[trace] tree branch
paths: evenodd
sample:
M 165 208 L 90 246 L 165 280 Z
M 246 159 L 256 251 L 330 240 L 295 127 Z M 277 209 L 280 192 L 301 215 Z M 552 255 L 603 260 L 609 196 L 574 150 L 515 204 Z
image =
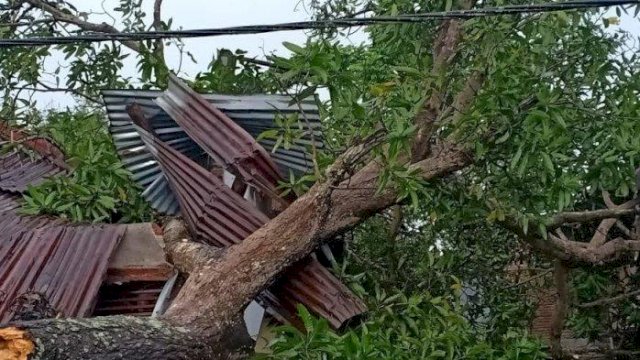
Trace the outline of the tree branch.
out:
M 612 225 L 615 224 L 616 219 L 624 216 L 633 215 L 640 213 L 640 210 L 632 208 L 618 208 L 616 209 L 602 209 L 590 211 L 574 212 L 565 212 L 554 215 L 547 224 L 547 229 L 552 230 L 564 224 L 575 223 L 585 223 L 597 220 L 608 219 L 612 219 Z M 638 202 L 634 200 L 634 205 Z
M 608 298 L 605 298 L 590 302 L 577 305 L 580 308 L 587 308 L 605 305 L 611 304 L 627 299 L 627 298 L 640 295 L 640 290 L 636 290 L 626 293 L 620 294 L 616 296 Z
M 589 244 L 592 247 L 597 247 L 605 243 L 607 238 L 608 233 L 617 220 L 614 216 L 603 220 L 598 227 L 591 240 Z M 618 206 L 613 203 L 610 198 L 609 194 L 605 192 L 603 196 L 605 203 L 610 209 L 630 209 L 639 204 L 638 198 L 628 201 Z
M 164 225 L 164 230 L 163 237 L 165 245 L 165 250 L 170 260 L 181 272 L 190 273 L 200 271 L 206 267 L 210 266 L 224 254 L 223 249 L 204 244 L 191 241 L 189 232 L 186 225 L 182 220 L 176 218 L 172 218 Z
M 585 242 L 573 241 L 557 236 L 550 232 L 547 233 L 547 239 L 542 238 L 540 235 L 526 231 L 520 226 L 514 218 L 508 218 L 499 223 L 504 227 L 513 232 L 523 241 L 550 258 L 563 261 L 565 265 L 573 267 L 586 266 L 591 266 L 606 267 L 617 266 L 627 261 L 633 256 L 636 251 L 640 251 L 640 241 L 628 240 L 617 238 L 597 247 L 591 247 Z M 530 224 L 529 228 L 535 228 L 538 224 Z
M 434 91 L 431 95 L 424 103 L 414 121 L 418 128 L 412 143 L 411 154 L 412 162 L 417 162 L 426 157 L 431 149 L 429 143 L 433 132 L 435 131 L 437 119 L 439 118 L 445 95 L 442 88 Z M 431 71 L 432 76 L 440 76 L 452 62 L 458 51 L 458 46 L 462 37 L 462 28 L 463 20 L 457 19 L 443 21 L 436 35 L 433 50 L 433 65 Z M 475 5 L 476 0 L 463 0 L 461 4 L 461 10 L 469 9 Z
M 162 4 L 162 0 L 155 0 L 153 10 L 153 22 L 152 26 L 156 31 L 160 31 L 164 30 L 162 25 L 161 10 Z M 165 61 L 164 44 L 163 39 L 158 39 L 153 43 L 155 44 L 154 53 L 158 60 L 161 60 L 164 65 L 167 62 Z
M 568 280 L 569 270 L 561 261 L 556 260 L 554 264 L 554 279 L 557 292 L 557 297 L 550 330 L 550 338 L 551 352 L 554 359 L 562 359 L 562 345 L 561 347 L 562 334 L 569 304 L 569 295 Z
M 223 334 L 215 338 L 208 337 L 193 327 L 182 327 L 176 326 L 166 319 L 136 317 L 132 316 L 107 316 L 82 319 L 70 319 L 56 318 L 14 323 L 0 329 L 0 357 L 4 360 L 47 359 L 127 359 L 132 360 L 155 359 L 239 359 L 247 358 L 252 342 L 244 328 L 244 323 L 238 319 Z
M 485 71 L 475 70 L 468 78 L 463 88 L 456 96 L 453 101 L 451 106 L 445 111 L 448 115 L 449 112 L 453 113 L 450 122 L 457 122 L 462 116 L 466 114 L 470 107 L 478 92 L 482 87 L 486 79 L 486 75 Z

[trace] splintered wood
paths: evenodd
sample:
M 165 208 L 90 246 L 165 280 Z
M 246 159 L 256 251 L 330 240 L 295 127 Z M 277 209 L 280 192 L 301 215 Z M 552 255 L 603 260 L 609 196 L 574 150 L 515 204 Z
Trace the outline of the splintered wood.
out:
M 29 355 L 33 353 L 34 349 L 34 343 L 30 340 L 26 331 L 18 329 L 14 327 L 0 328 L 0 360 L 27 360 Z

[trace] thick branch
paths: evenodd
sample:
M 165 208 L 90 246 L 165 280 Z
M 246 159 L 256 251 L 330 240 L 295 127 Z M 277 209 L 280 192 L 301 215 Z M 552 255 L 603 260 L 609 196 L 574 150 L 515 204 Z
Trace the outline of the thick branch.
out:
M 560 261 L 555 261 L 554 268 L 554 279 L 557 292 L 557 297 L 550 330 L 550 334 L 551 352 L 554 359 L 562 359 L 562 348 L 561 343 L 565 320 L 567 315 L 569 298 L 568 279 L 569 269 Z
M 608 233 L 612 226 L 616 223 L 617 219 L 614 217 L 603 220 L 598 227 L 595 233 L 590 242 L 590 246 L 595 247 L 599 246 L 605 243 L 607 238 Z M 639 202 L 637 198 L 626 202 L 618 206 L 615 206 L 606 192 L 603 196 L 605 202 L 610 209 L 630 209 L 639 204 Z
M 453 101 L 451 106 L 447 109 L 446 113 L 452 112 L 450 122 L 457 122 L 463 115 L 465 115 L 470 108 L 478 92 L 482 87 L 486 79 L 486 75 L 484 71 L 478 71 L 480 70 L 474 72 L 468 77 L 466 82 L 461 91 L 456 96 Z
M 419 161 L 429 154 L 429 142 L 439 117 L 445 96 L 444 89 L 433 90 L 433 94 L 427 99 L 416 117 L 415 122 L 418 128 L 415 136 L 413 140 L 411 154 L 413 162 Z M 440 27 L 436 36 L 433 48 L 433 65 L 431 71 L 431 75 L 435 77 L 440 76 L 452 62 L 456 55 L 462 36 L 462 25 L 463 21 L 459 19 L 445 20 Z M 463 0 L 461 4 L 461 9 L 470 9 L 475 4 L 476 0 Z
M 163 71 L 168 75 L 168 69 L 166 65 L 164 45 L 163 39 L 157 39 L 154 44 L 153 54 L 163 67 Z M 152 27 L 157 31 L 161 31 L 166 30 L 163 28 L 161 14 L 162 0 L 155 0 L 153 10 L 153 20 Z M 159 73 L 158 76 L 162 76 Z M 166 81 L 163 78 L 162 81 Z
M 280 214 L 241 243 L 227 249 L 224 255 L 204 272 L 191 274 L 183 289 L 165 315 L 183 326 L 195 326 L 209 332 L 215 333 L 223 329 L 233 316 L 265 288 L 285 269 L 311 252 L 320 242 L 325 241 L 353 226 L 372 214 L 397 203 L 397 192 L 390 187 L 384 191 L 377 193 L 377 179 L 382 167 L 375 162 L 371 162 L 349 179 L 338 184 L 330 194 L 328 212 L 318 211 L 324 207 L 326 183 L 317 184 Z M 416 165 L 427 180 L 446 175 L 468 164 L 470 159 L 465 153 L 452 146 L 446 146 L 438 149 L 433 156 Z M 325 218 L 321 227 L 316 226 L 320 218 Z M 216 294 L 215 302 L 205 294 Z M 334 175 L 341 176 L 342 170 L 338 170 Z
M 72 360 L 89 359 L 128 359 L 135 360 L 158 359 L 238 359 L 240 355 L 248 353 L 247 347 L 252 345 L 247 335 L 237 332 L 237 326 L 233 326 L 222 340 L 204 337 L 195 327 L 185 328 L 172 325 L 169 321 L 152 318 L 145 318 L 126 316 L 111 316 L 83 319 L 47 319 L 14 324 L 0 329 L 0 355 L 3 360 L 17 360 L 32 359 L 68 359 Z
M 176 219 L 170 219 L 165 226 L 163 237 L 165 245 L 165 250 L 170 260 L 181 272 L 188 273 L 199 271 L 206 267 L 211 265 L 222 256 L 225 250 L 208 245 L 191 241 L 189 233 L 186 225 L 182 220 Z
M 550 232 L 547 234 L 548 238 L 544 239 L 537 234 L 525 231 L 518 225 L 514 219 L 507 219 L 500 224 L 520 237 L 520 239 L 550 258 L 560 260 L 569 266 L 595 266 L 606 267 L 617 266 L 627 261 L 632 258 L 635 252 L 640 250 L 640 241 L 628 240 L 620 238 L 615 239 L 595 248 L 590 246 L 585 242 L 573 241 L 557 236 Z M 535 228 L 535 224 L 530 224 L 530 228 Z
M 547 224 L 549 230 L 554 229 L 564 224 L 577 223 L 585 223 L 597 220 L 608 219 L 612 219 L 612 225 L 615 224 L 616 219 L 621 217 L 638 214 L 639 210 L 631 208 L 619 208 L 615 209 L 602 209 L 590 211 L 574 212 L 566 212 L 555 214 Z

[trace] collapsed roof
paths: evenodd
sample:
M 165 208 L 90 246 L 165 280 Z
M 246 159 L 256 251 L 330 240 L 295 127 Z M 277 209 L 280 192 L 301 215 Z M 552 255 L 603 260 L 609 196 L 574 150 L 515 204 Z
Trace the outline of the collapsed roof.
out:
M 52 310 L 47 316 L 85 317 L 93 314 L 100 289 L 110 277 L 113 281 L 124 282 L 150 279 L 162 284 L 173 274 L 173 269 L 165 261 L 158 244 L 147 241 L 141 242 L 151 231 L 151 224 L 71 224 L 61 219 L 44 216 L 26 216 L 19 213 L 21 195 L 29 185 L 36 185 L 51 177 L 63 176 L 68 172 L 63 153 L 54 145 L 44 138 L 33 138 L 0 122 L 0 137 L 7 142 L 17 142 L 35 153 L 30 156 L 16 150 L 0 156 L 0 323 L 23 317 L 35 298 Z M 146 246 L 144 257 L 121 254 L 124 250 L 129 253 L 139 243 Z M 124 303 L 119 299 L 122 306 L 111 311 L 121 314 L 130 312 L 131 303 Z
M 109 128 L 122 161 L 129 171 L 133 172 L 133 180 L 144 189 L 143 195 L 155 210 L 168 215 L 175 215 L 179 213 L 179 205 L 155 159 L 144 146 L 126 110 L 127 106 L 135 102 L 141 107 L 159 139 L 203 166 L 207 165 L 208 157 L 200 146 L 178 125 L 174 119 L 154 101 L 164 94 L 160 91 L 136 90 L 104 90 L 102 94 L 109 119 Z M 308 172 L 313 166 L 312 158 L 306 149 L 313 144 L 317 149 L 323 149 L 321 127 L 319 111 L 313 98 L 303 99 L 298 105 L 290 104 L 292 98 L 281 95 L 245 95 L 239 96 L 211 94 L 206 94 L 201 97 L 220 110 L 254 138 L 258 137 L 263 131 L 278 128 L 275 120 L 279 117 L 299 116 L 298 124 L 306 129 L 302 137 L 295 140 L 289 150 L 281 147 L 272 153 L 275 141 L 271 139 L 262 139 L 258 141 L 270 155 L 282 175 L 288 175 L 290 171 L 297 175 Z
M 20 193 L 25 190 L 27 184 L 41 182 L 47 177 L 61 174 L 63 170 L 50 163 L 46 158 L 32 159 L 20 153 L 10 153 L 0 157 L 0 323 L 13 319 L 17 302 L 22 295 L 32 292 L 44 295 L 52 307 L 64 316 L 73 317 L 81 317 L 90 315 L 100 286 L 105 276 L 110 258 L 126 231 L 126 225 L 97 224 L 73 225 L 58 219 L 41 216 L 23 216 L 18 213 Z
M 254 190 L 264 195 L 275 190 L 280 175 L 272 164 L 268 153 L 254 138 L 263 131 L 276 128 L 275 118 L 280 110 L 293 114 L 301 109 L 290 107 L 288 98 L 277 96 L 238 96 L 200 95 L 190 89 L 176 77 L 172 75 L 166 93 L 142 91 L 105 91 L 104 95 L 110 120 L 110 130 L 125 166 L 134 174 L 134 179 L 145 188 L 144 193 L 156 209 L 170 213 L 179 209 L 197 240 L 215 246 L 224 247 L 239 243 L 270 219 L 253 204 L 210 171 L 212 162 L 241 179 Z M 284 280 L 260 297 L 274 317 L 295 322 L 295 304 L 301 303 L 318 315 L 325 317 L 333 327 L 337 328 L 366 310 L 364 303 L 311 255 L 283 274 Z M 314 141 L 317 148 L 322 148 L 319 117 L 316 106 L 307 101 L 299 120 L 301 128 L 307 127 L 310 114 L 314 114 L 314 135 L 308 133 L 290 150 L 278 149 L 272 157 L 282 171 L 307 172 L 312 165 L 311 156 L 304 147 Z M 274 144 L 266 142 L 267 148 Z

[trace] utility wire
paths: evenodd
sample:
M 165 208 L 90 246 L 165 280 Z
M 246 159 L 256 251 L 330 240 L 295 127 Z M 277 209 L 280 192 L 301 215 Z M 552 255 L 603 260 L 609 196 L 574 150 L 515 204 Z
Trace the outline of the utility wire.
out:
M 43 46 L 110 41 L 134 41 L 179 38 L 211 37 L 225 35 L 256 34 L 281 31 L 338 28 L 345 28 L 378 24 L 401 23 L 426 23 L 433 20 L 454 19 L 466 19 L 501 15 L 522 14 L 575 10 L 633 4 L 640 4 L 640 0 L 584 0 L 527 5 L 513 5 L 466 10 L 460 10 L 396 15 L 398 16 L 383 16 L 344 18 L 332 20 L 328 20 L 293 22 L 265 25 L 252 25 L 205 29 L 154 31 L 119 33 L 92 33 L 71 36 L 37 37 L 0 40 L 0 48 L 4 48 L 20 46 Z

